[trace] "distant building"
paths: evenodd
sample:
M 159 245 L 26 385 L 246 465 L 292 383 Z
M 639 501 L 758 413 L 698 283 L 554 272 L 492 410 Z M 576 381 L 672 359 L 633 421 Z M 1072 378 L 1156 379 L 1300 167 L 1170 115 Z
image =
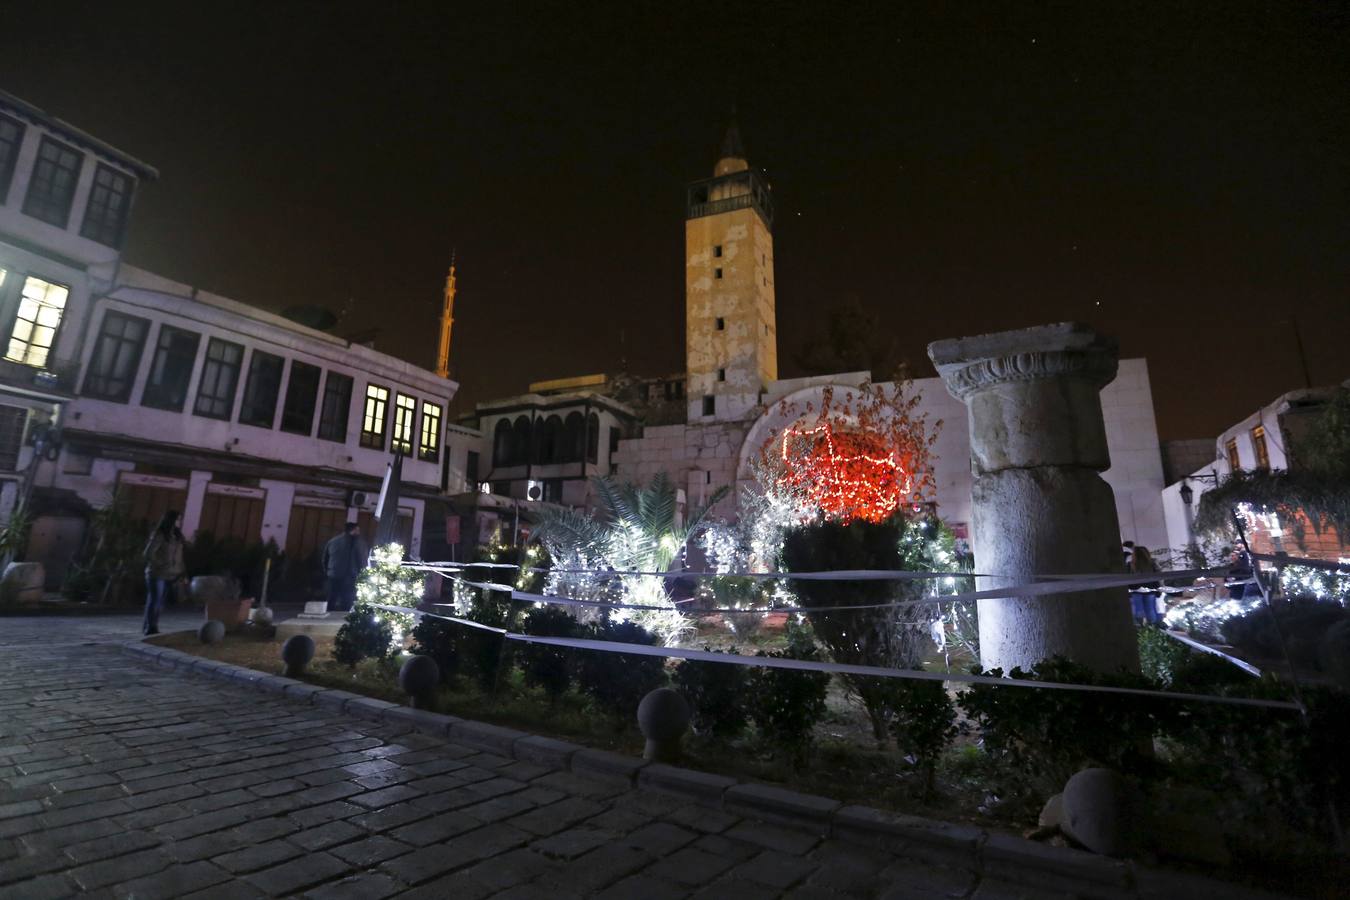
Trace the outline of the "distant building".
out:
M 396 450 L 404 454 L 400 533 L 413 554 L 418 554 L 429 507 L 444 515 L 439 497 L 468 490 L 465 455 L 447 448 L 447 410 L 458 385 L 424 369 L 266 311 L 145 272 L 122 262 L 120 253 L 136 186 L 156 170 L 11 97 L 0 95 L 0 322 L 7 352 L 0 368 L 0 507 L 5 516 L 23 496 L 34 519 L 27 557 L 45 563 L 52 588 L 85 544 L 90 511 L 119 501 L 134 519 L 149 523 L 168 509 L 180 510 L 185 534 L 277 543 L 297 565 L 307 566 L 319 546 L 352 519 L 372 533 L 371 511 L 387 464 Z
M 1327 402 L 1338 388 L 1333 386 L 1287 392 L 1220 434 L 1209 446 L 1209 459 L 1165 487 L 1162 494 L 1168 538 L 1172 547 L 1185 547 L 1195 540 L 1193 528 L 1194 515 L 1202 496 L 1233 472 L 1244 471 L 1298 469 L 1297 447 L 1300 438 L 1320 416 Z M 1254 526 L 1252 538 L 1258 552 L 1287 549 L 1329 559 L 1345 556 L 1348 548 L 1341 536 L 1330 530 L 1320 534 L 1310 527 L 1305 527 L 1304 548 L 1285 547 L 1292 522 L 1281 523 L 1276 516 L 1262 516 Z M 1189 505 L 1182 498 L 1187 491 L 1192 497 Z M 1341 387 L 1350 387 L 1349 380 Z
M 561 398 L 550 395 L 554 383 L 579 392 L 568 400 L 568 415 L 589 401 L 592 410 L 602 409 L 601 394 L 620 399 L 624 408 L 608 407 L 614 419 L 600 445 L 609 449 L 588 462 L 595 472 L 637 482 L 664 471 L 691 505 L 703 504 L 719 486 L 734 489 L 714 512 L 729 519 L 736 515 L 736 487 L 753 484 L 751 465 L 773 433 L 792 423 L 784 419 L 780 402 L 816 405 L 830 386 L 846 392 L 870 378 L 863 372 L 784 380 L 778 379 L 772 193 L 764 172 L 750 168 L 734 125 L 728 134 L 711 177 L 688 185 L 686 212 L 686 373 L 648 380 L 601 376 L 532 385 L 530 395 L 478 405 L 478 454 L 493 461 L 492 493 L 500 480 L 537 480 L 544 470 L 498 465 L 507 457 L 492 450 L 508 445 L 502 418 L 511 410 L 511 446 L 531 445 L 544 417 L 545 405 L 554 403 L 562 416 Z M 1102 391 L 1105 425 L 1113 466 L 1103 477 L 1114 489 L 1123 537 L 1159 549 L 1168 543 L 1160 501 L 1163 471 L 1146 360 L 1122 359 L 1117 378 Z M 971 482 L 966 410 L 935 377 L 912 383 L 922 396 L 921 409 L 945 423 L 935 448 L 938 512 L 961 533 L 970 524 Z M 588 502 L 580 466 L 569 471 L 574 483 L 555 490 L 541 489 L 541 498 L 578 506 Z M 530 500 L 521 500 L 510 507 L 511 520 L 528 520 Z M 513 497 L 524 497 L 519 487 L 512 487 Z

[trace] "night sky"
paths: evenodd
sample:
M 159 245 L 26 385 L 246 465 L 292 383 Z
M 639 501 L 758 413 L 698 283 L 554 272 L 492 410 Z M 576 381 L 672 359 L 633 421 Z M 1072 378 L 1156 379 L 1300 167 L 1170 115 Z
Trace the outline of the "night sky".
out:
M 935 339 L 1076 318 L 1120 337 L 1123 355 L 1148 357 L 1162 438 L 1209 437 L 1303 381 L 1290 316 L 1297 315 L 1314 384 L 1346 379 L 1350 226 L 1350 5 L 1333 3 L 1210 3 L 898 4 L 715 4 L 347 4 L 279 2 L 261 4 L 11 3 L 0 31 L 0 86 L 160 168 L 162 179 L 141 191 L 125 256 L 133 264 L 269 309 L 313 303 L 344 311 L 341 332 L 379 327 L 378 348 L 432 367 L 442 279 L 454 248 L 460 285 L 452 363 L 465 402 L 519 392 L 532 380 L 628 368 L 649 375 L 683 370 L 683 184 L 710 173 L 733 101 L 752 165 L 767 168 L 775 190 L 780 377 L 791 377 L 794 350 L 822 326 L 825 307 L 850 293 L 875 312 L 920 375 L 932 374 L 923 348 Z

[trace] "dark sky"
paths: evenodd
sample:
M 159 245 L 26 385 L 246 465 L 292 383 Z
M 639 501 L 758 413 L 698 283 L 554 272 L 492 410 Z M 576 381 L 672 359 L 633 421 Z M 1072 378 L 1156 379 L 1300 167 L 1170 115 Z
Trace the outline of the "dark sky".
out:
M 0 32 L 0 86 L 158 166 L 163 178 L 141 192 L 126 255 L 132 263 L 264 307 L 355 304 L 342 329 L 382 328 L 378 347 L 430 367 L 444 270 L 455 247 L 461 274 L 452 362 L 466 401 L 521 391 L 530 380 L 615 370 L 624 356 L 638 373 L 683 369 L 683 183 L 709 174 L 733 100 L 752 164 L 767 168 L 775 188 L 779 353 L 786 359 L 821 326 L 829 302 L 853 293 L 876 313 L 921 374 L 931 374 L 923 348 L 934 339 L 1076 318 L 1120 337 L 1123 354 L 1148 356 L 1162 438 L 1209 437 L 1303 380 L 1290 318 L 1297 314 L 1314 383 L 1345 379 L 1350 261 L 1350 6 L 1338 3 L 1071 3 L 834 4 L 516 3 L 11 4 Z

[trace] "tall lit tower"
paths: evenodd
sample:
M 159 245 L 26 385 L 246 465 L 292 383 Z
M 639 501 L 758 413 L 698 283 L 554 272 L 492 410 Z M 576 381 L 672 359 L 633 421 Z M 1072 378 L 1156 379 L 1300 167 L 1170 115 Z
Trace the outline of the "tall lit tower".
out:
M 456 280 L 454 256 L 452 253 L 452 260 L 446 280 L 444 290 L 443 307 L 440 320 L 440 332 L 436 372 L 441 378 L 449 378 L 449 356 L 453 319 L 454 301 L 456 290 Z
M 777 379 L 776 317 L 773 268 L 772 197 L 767 181 L 748 166 L 734 117 L 726 134 L 712 178 L 694 182 L 687 188 L 686 245 L 686 348 L 688 421 L 740 420 L 756 405 L 766 384 Z

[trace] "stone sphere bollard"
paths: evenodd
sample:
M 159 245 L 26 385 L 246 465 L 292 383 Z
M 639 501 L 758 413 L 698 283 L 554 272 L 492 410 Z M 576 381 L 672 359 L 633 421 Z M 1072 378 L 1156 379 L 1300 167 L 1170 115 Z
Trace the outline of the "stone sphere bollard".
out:
M 401 668 L 398 677 L 400 687 L 411 697 L 411 705 L 419 710 L 429 708 L 435 689 L 440 681 L 439 667 L 432 657 L 424 655 L 415 655 L 406 661 Z
M 690 722 L 691 712 L 688 703 L 682 695 L 670 688 L 658 688 L 648 693 L 639 704 L 637 715 L 639 728 L 646 740 L 643 758 L 658 762 L 676 762 L 680 755 L 680 741 Z
M 198 637 L 201 643 L 206 644 L 216 644 L 222 641 L 226 631 L 224 623 L 217 620 L 209 620 L 201 625 L 198 630 Z
M 1087 768 L 1076 773 L 1066 782 L 1061 801 L 1062 816 L 1061 827 L 1065 834 L 1095 853 L 1116 857 L 1126 857 L 1139 850 L 1140 838 L 1136 791 L 1121 774 L 1105 768 Z
M 315 644 L 310 636 L 303 634 L 296 634 L 287 639 L 282 645 L 281 656 L 285 666 L 284 674 L 289 677 L 296 677 L 301 675 L 315 654 Z

